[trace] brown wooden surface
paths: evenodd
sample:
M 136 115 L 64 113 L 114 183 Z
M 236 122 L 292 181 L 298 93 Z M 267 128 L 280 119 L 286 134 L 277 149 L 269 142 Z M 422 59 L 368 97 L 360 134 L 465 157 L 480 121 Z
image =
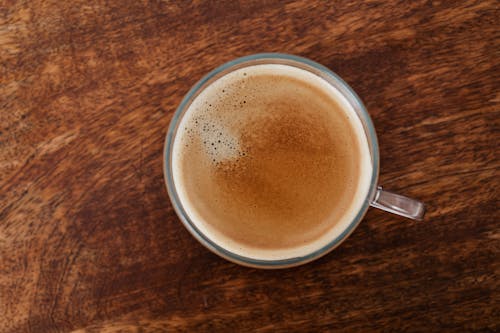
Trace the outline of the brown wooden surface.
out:
M 240 332 L 495 331 L 500 331 L 499 258 L 500 250 L 499 215 L 500 47 L 499 5 L 494 1 L 342 1 L 320 2 L 298 1 L 151 2 L 131 1 L 2 1 L 0 14 L 0 332 L 218 332 Z M 429 205 L 425 222 L 414 222 L 371 209 L 361 225 L 341 247 L 314 263 L 283 271 L 264 271 L 245 268 L 222 260 L 198 244 L 181 225 L 168 200 L 162 176 L 162 153 L 164 136 L 174 110 L 191 85 L 211 69 L 235 57 L 263 51 L 278 51 L 309 57 L 335 70 L 359 93 L 371 113 L 378 132 L 381 149 L 381 183 L 389 188 L 423 200 Z

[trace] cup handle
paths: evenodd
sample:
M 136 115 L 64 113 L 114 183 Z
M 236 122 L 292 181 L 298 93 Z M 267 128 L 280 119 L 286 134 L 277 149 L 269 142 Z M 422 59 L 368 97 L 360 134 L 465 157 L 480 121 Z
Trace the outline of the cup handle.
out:
M 425 212 L 425 206 L 422 202 L 391 192 L 385 190 L 380 186 L 378 186 L 374 198 L 370 203 L 371 206 L 394 214 L 409 218 L 415 220 L 423 220 Z

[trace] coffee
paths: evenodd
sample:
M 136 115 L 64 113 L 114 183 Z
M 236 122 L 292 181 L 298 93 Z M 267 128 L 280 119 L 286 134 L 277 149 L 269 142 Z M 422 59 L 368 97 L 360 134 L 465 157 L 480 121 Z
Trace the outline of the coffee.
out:
M 363 204 L 369 189 L 372 166 L 368 143 L 358 116 L 340 92 L 319 76 L 302 69 L 287 65 L 263 64 L 240 68 L 214 81 L 195 98 L 182 117 L 175 136 L 171 163 L 175 187 L 184 210 L 194 225 L 215 243 L 236 254 L 257 259 L 281 259 L 301 256 L 321 248 L 345 230 Z

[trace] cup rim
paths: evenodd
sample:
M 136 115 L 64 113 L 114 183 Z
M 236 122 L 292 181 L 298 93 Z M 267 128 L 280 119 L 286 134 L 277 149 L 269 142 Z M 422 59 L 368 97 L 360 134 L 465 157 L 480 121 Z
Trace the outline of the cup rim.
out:
M 163 154 L 163 166 L 164 180 L 171 203 L 178 217 L 189 232 L 204 246 L 212 252 L 229 261 L 248 267 L 269 269 L 286 268 L 301 265 L 320 258 L 340 245 L 352 233 L 362 220 L 368 209 L 376 190 L 379 172 L 379 150 L 377 137 L 372 120 L 366 108 L 360 98 L 348 84 L 339 76 L 328 68 L 312 60 L 299 56 L 282 53 L 257 53 L 232 60 L 223 64 L 211 71 L 199 80 L 186 94 L 172 116 L 165 139 Z M 191 102 L 203 89 L 204 85 L 219 74 L 244 64 L 268 60 L 270 64 L 279 60 L 284 61 L 293 66 L 294 62 L 319 71 L 329 79 L 335 81 L 346 89 L 340 93 L 350 95 L 346 97 L 350 104 L 355 103 L 354 107 L 358 109 L 363 117 L 363 123 L 366 127 L 366 133 L 369 143 L 373 166 L 369 189 L 367 193 L 362 206 L 354 218 L 343 231 L 327 244 L 319 249 L 305 255 L 291 258 L 274 260 L 245 257 L 227 250 L 202 233 L 190 219 L 184 209 L 176 191 L 172 170 L 172 147 L 176 130 L 184 112 Z

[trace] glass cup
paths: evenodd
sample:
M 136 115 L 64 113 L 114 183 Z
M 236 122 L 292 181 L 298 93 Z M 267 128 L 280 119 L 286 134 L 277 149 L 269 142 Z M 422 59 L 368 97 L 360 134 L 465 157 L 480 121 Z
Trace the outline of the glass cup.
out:
M 222 65 L 211 72 L 194 85 L 181 102 L 172 119 L 166 136 L 164 152 L 164 174 L 167 190 L 174 209 L 184 225 L 193 236 L 203 245 L 216 254 L 230 261 L 246 266 L 258 268 L 283 268 L 301 265 L 321 257 L 340 245 L 356 228 L 364 216 L 370 206 L 415 220 L 422 220 L 425 212 L 424 204 L 416 200 L 384 190 L 378 185 L 379 165 L 379 151 L 376 133 L 371 119 L 361 100 L 353 90 L 337 75 L 327 68 L 311 60 L 293 55 L 274 53 L 262 53 L 239 58 Z M 237 69 L 258 64 L 281 64 L 295 67 L 306 70 L 324 79 L 341 93 L 351 105 L 356 112 L 363 126 L 365 135 L 368 143 L 372 162 L 372 167 L 370 187 L 363 204 L 354 218 L 341 233 L 334 238 L 325 246 L 315 251 L 298 257 L 276 260 L 257 259 L 242 256 L 229 251 L 200 231 L 184 209 L 176 190 L 172 170 L 172 148 L 174 139 L 178 130 L 178 126 L 185 112 L 193 101 L 206 87 L 219 78 Z

